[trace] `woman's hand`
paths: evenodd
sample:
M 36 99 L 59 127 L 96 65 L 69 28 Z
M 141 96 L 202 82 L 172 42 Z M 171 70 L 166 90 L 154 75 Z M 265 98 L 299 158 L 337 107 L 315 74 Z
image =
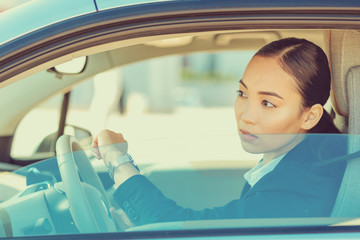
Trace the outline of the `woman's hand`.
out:
M 103 159 L 106 165 L 108 166 L 109 161 L 113 160 L 122 155 L 128 154 L 127 153 L 128 149 L 128 145 L 126 140 L 124 138 L 121 133 L 116 133 L 110 130 L 105 129 L 107 130 L 103 130 L 97 135 L 95 137 L 92 144 L 92 147 L 94 147 L 98 159 Z
M 127 229 L 135 226 L 128 217 L 124 211 L 120 209 L 116 210 L 115 208 L 110 208 L 110 212 L 119 231 L 124 231 Z
M 126 141 L 122 135 L 121 133 L 116 133 L 110 130 L 106 129 L 104 130 L 103 130 L 97 135 L 93 141 L 93 146 L 100 146 L 107 145 L 115 143 L 120 143 L 125 142 L 126 144 Z
M 118 133 L 108 130 L 103 130 L 97 135 L 96 135 L 93 141 L 92 146 L 95 150 L 98 159 L 103 159 L 104 163 L 109 167 L 109 162 L 113 161 L 123 155 L 127 154 L 128 149 L 128 145 L 122 134 Z M 115 186 L 117 187 L 127 180 L 129 178 L 137 174 L 140 174 L 131 163 L 124 163 L 114 170 L 114 178 Z

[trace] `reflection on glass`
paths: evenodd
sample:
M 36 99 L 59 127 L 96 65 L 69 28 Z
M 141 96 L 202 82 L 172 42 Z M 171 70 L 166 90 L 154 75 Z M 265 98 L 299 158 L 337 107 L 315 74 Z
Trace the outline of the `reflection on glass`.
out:
M 2 238 L 11 232 L 15 236 L 30 236 L 106 232 L 225 228 L 304 226 L 325 226 L 340 223 L 350 219 L 329 218 L 337 195 L 344 171 L 346 160 L 356 157 L 358 153 L 347 154 L 347 143 L 350 137 L 352 142 L 360 137 L 355 135 L 325 134 L 293 136 L 280 134 L 259 136 L 263 139 L 270 139 L 280 141 L 281 138 L 302 137 L 302 141 L 265 172 L 257 171 L 256 166 L 262 162 L 262 156 L 245 153 L 242 149 L 237 135 L 226 136 L 222 135 L 191 138 L 157 139 L 153 141 L 130 142 L 129 152 L 138 164 L 142 173 L 129 179 L 118 187 L 111 178 L 103 161 L 96 158 L 96 149 L 88 149 L 71 152 L 25 167 L 14 172 L 1 175 L 0 182 L 1 201 L 0 206 Z M 121 143 L 105 147 L 121 149 Z M 73 161 L 74 165 L 66 167 L 65 160 Z M 87 216 L 93 216 L 94 222 L 89 224 Z M 85 204 L 89 208 L 82 208 Z M 95 175 L 90 175 L 93 170 Z

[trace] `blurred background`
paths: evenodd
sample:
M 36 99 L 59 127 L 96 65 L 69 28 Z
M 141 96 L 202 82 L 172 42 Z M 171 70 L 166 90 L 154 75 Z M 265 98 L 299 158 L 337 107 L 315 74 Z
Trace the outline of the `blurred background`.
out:
M 135 63 L 107 71 L 88 79 L 71 89 L 69 109 L 66 120 L 67 124 L 77 126 L 89 131 L 93 136 L 105 128 L 122 133 L 128 141 L 137 142 L 157 139 L 178 138 L 196 139 L 198 137 L 232 135 L 237 138 L 236 123 L 233 108 L 239 81 L 247 64 L 255 52 L 247 50 L 237 51 L 209 52 L 202 52 L 186 55 L 167 56 Z M 26 115 L 20 123 L 16 131 L 12 151 L 12 157 L 30 157 L 38 150 L 41 143 L 46 137 L 57 131 L 59 122 L 60 111 L 64 93 L 59 93 L 41 104 Z M 0 0 L 0 12 L 30 0 Z M 237 139 L 234 143 L 236 149 L 240 143 Z M 129 149 L 135 148 L 136 144 L 131 144 Z
M 248 62 L 255 52 L 251 51 L 226 51 L 217 53 L 204 52 L 187 55 L 181 55 L 162 57 L 132 64 L 99 74 L 74 87 L 71 92 L 69 110 L 67 117 L 67 124 L 78 126 L 88 130 L 94 135 L 104 128 L 123 133 L 128 141 L 147 140 L 157 138 L 171 138 L 221 135 L 237 135 L 236 124 L 233 109 L 233 105 L 237 95 L 238 83 Z M 27 114 L 18 127 L 14 140 L 15 144 L 11 153 L 15 156 L 27 156 L 31 155 L 42 139 L 57 129 L 63 94 L 60 93 L 45 102 Z

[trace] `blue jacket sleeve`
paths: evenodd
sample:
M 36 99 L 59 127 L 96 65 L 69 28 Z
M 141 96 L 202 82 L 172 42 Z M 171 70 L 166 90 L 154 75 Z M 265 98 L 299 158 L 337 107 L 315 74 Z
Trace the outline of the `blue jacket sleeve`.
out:
M 114 197 L 135 225 L 140 225 L 158 222 L 173 221 L 220 219 L 257 218 L 294 217 L 324 217 L 329 216 L 333 202 L 328 198 L 334 198 L 331 193 L 326 187 L 333 183 L 327 181 L 325 187 L 321 184 L 317 187 L 308 191 L 301 192 L 297 187 L 302 185 L 304 178 L 298 184 L 293 182 L 289 186 L 283 181 L 277 182 L 273 180 L 271 185 L 265 184 L 259 184 L 258 187 L 254 187 L 241 198 L 233 200 L 224 206 L 198 211 L 182 207 L 176 204 L 176 202 L 168 198 L 155 186 L 145 177 L 141 175 L 137 175 L 132 177 L 122 184 L 114 193 Z M 271 174 L 262 180 L 267 183 L 267 178 L 271 178 Z
M 139 225 L 157 222 L 189 220 L 212 219 L 220 218 L 220 217 L 215 209 L 206 209 L 201 211 L 197 211 L 179 206 L 172 200 L 164 196 L 162 192 L 145 177 L 141 175 L 135 175 L 122 184 L 114 193 L 114 197 L 118 202 L 122 208 L 127 214 L 134 224 Z

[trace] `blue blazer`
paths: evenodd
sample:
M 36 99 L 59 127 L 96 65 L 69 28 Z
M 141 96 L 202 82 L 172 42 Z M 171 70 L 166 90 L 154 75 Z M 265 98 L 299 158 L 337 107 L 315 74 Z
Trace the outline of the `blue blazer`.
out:
M 345 161 L 326 164 L 326 159 L 345 154 L 345 141 L 336 141 L 325 145 L 321 139 L 308 137 L 286 154 L 273 171 L 261 178 L 251 189 L 249 184 L 245 185 L 240 197 L 223 206 L 197 211 L 177 205 L 175 201 L 168 198 L 144 176 L 140 175 L 133 176 L 123 183 L 114 193 L 115 199 L 135 225 L 139 225 L 157 222 L 193 220 L 216 219 L 261 218 L 319 217 L 326 217 L 330 216 L 339 188 L 345 167 Z

